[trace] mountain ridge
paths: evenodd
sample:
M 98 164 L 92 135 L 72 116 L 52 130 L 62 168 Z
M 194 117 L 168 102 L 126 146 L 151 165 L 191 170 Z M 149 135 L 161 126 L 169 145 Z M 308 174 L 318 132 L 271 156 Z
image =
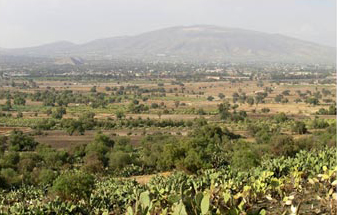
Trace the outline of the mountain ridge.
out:
M 336 49 L 334 48 L 278 34 L 273 34 L 237 28 L 220 27 L 211 25 L 195 25 L 193 26 L 176 26 L 142 33 L 137 35 L 127 36 L 111 37 L 93 40 L 86 43 L 77 44 L 66 41 L 61 41 L 34 47 L 14 49 L 0 49 L 2 53 L 13 55 L 23 55 L 45 57 L 63 57 L 76 56 L 90 59 L 91 58 L 109 59 L 114 58 L 128 58 L 164 60 L 203 61 L 290 61 L 307 62 L 313 61 L 318 62 L 335 62 Z

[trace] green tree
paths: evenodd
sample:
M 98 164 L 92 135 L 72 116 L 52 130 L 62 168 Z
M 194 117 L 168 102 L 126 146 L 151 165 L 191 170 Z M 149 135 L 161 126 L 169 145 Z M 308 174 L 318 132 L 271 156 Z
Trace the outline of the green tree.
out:
M 38 144 L 34 139 L 34 138 L 23 133 L 22 131 L 15 130 L 10 133 L 9 138 L 8 142 L 9 144 L 9 149 L 13 151 L 31 151 L 35 149 L 35 148 Z
M 307 129 L 305 123 L 301 121 L 296 121 L 294 125 L 293 125 L 291 129 L 293 133 L 294 132 L 298 134 L 305 134 L 307 133 Z
M 63 115 L 66 114 L 66 108 L 62 107 L 57 107 L 55 111 L 52 112 L 52 117 L 56 119 L 62 119 Z
M 92 173 L 102 173 L 104 169 L 104 164 L 102 160 L 98 155 L 97 153 L 90 153 L 86 155 L 83 160 L 84 162 L 82 168 L 85 172 Z
M 94 86 L 90 89 L 90 92 L 94 93 L 97 92 L 97 88 L 98 87 Z
M 294 140 L 292 136 L 288 135 L 283 135 L 279 134 L 281 135 L 275 135 L 271 138 L 270 142 L 272 147 L 271 146 L 271 150 L 275 155 L 280 156 L 282 155 L 287 156 L 294 156 L 299 150 L 298 146 L 294 144 Z
M 52 187 L 52 191 L 63 200 L 73 200 L 77 201 L 83 199 L 88 199 L 94 187 L 94 177 L 91 175 L 80 171 L 72 172 L 74 171 L 69 171 L 59 176 L 54 182 Z
M 4 168 L 0 170 L 0 179 L 1 177 L 4 183 L 5 184 L 1 184 L 0 187 L 4 187 L 4 188 L 12 186 L 17 186 L 22 182 L 20 176 L 14 169 L 10 168 Z
M 24 98 L 20 96 L 15 96 L 14 99 L 14 104 L 17 105 L 25 105 L 26 104 L 26 100 Z
M 129 153 L 121 151 L 114 151 L 110 153 L 109 158 L 109 167 L 113 169 L 117 169 L 120 170 L 126 166 L 132 163 L 132 159 Z
M 72 135 L 76 132 L 81 135 L 84 135 L 85 131 L 85 128 L 82 121 L 81 120 L 71 119 L 63 119 L 61 125 L 62 123 L 62 127 L 65 128 L 66 132 L 70 135 Z
M 285 113 L 281 112 L 281 113 L 275 115 L 274 118 L 274 119 L 277 123 L 281 123 L 286 121 L 290 119 L 287 117 Z
M 220 99 L 224 99 L 225 97 L 226 96 L 222 93 L 219 93 L 218 96 Z
M 118 110 L 117 112 L 116 110 L 116 114 L 115 114 L 117 119 L 120 119 L 125 118 L 125 115 L 123 111 Z
M 44 185 L 48 185 L 52 184 L 52 183 L 55 179 L 57 176 L 56 172 L 50 169 L 44 168 L 42 169 L 41 169 L 38 176 L 38 180 L 40 184 Z
M 23 117 L 23 113 L 22 112 L 18 112 L 16 117 L 18 118 L 22 118 Z
M 213 101 L 214 99 L 214 97 L 212 96 L 208 96 L 207 99 L 209 101 Z
M 107 160 L 106 154 L 112 150 L 114 146 L 114 141 L 107 136 L 103 134 L 100 132 L 98 132 L 95 136 L 94 141 L 93 141 L 86 146 L 86 156 L 93 156 L 90 154 L 95 154 L 98 158 L 99 160 L 103 162 L 104 166 L 107 166 L 108 158 Z
M 249 170 L 251 168 L 255 167 L 259 165 L 260 161 L 258 153 L 254 152 L 252 149 L 247 146 L 242 146 L 239 148 L 235 149 L 231 159 L 231 166 L 234 170 L 245 171 Z
M 278 103 L 282 102 L 283 96 L 284 95 L 277 95 L 274 99 L 275 102 Z
M 307 103 L 311 105 L 315 105 L 314 106 L 319 104 L 319 102 L 318 98 L 312 97 L 308 98 L 304 101 Z
M 247 103 L 251 106 L 254 104 L 254 98 L 252 97 L 248 97 L 247 99 Z

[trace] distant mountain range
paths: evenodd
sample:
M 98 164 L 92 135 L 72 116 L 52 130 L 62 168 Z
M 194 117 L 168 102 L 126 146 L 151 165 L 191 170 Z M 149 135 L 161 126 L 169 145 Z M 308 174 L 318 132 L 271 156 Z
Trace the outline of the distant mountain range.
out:
M 174 27 L 153 31 L 133 36 L 115 37 L 95 40 L 84 44 L 75 44 L 70 42 L 64 41 L 33 47 L 13 49 L 0 49 L 0 54 L 4 55 L 48 57 L 56 58 L 65 57 L 80 57 L 86 59 L 112 59 L 119 58 L 153 60 L 174 61 L 235 61 L 239 62 L 252 61 L 298 62 L 325 63 L 331 63 L 335 62 L 337 49 L 277 34 L 271 34 L 248 30 L 202 25 L 185 27 L 184 26 Z

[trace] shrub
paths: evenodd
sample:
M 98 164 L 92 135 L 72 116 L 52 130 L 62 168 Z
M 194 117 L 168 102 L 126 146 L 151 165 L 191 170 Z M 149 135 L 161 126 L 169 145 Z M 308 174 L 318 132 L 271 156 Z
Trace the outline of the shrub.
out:
M 282 112 L 274 116 L 274 118 L 277 123 L 281 123 L 286 121 L 290 119 L 286 116 L 286 114 Z
M 207 99 L 209 101 L 213 101 L 214 99 L 214 97 L 212 96 L 208 96 Z
M 262 108 L 261 111 L 262 113 L 266 113 L 270 112 L 270 109 L 268 108 Z
M 9 149 L 13 151 L 30 151 L 35 149 L 35 148 L 38 144 L 34 139 L 34 138 L 25 134 L 21 131 L 13 130 L 15 131 L 12 131 L 9 137 Z
M 36 150 L 43 160 L 46 167 L 47 166 L 48 168 L 57 169 L 61 167 L 61 166 L 67 162 L 68 158 L 69 157 L 67 152 L 65 151 L 58 151 L 51 147 L 43 144 L 42 144 L 37 147 L 37 150 Z
M 84 157 L 84 163 L 82 167 L 82 168 L 85 172 L 92 173 L 98 173 L 103 171 L 104 169 L 104 164 L 100 158 L 97 154 L 98 153 L 90 153 Z
M 120 151 L 113 151 L 115 152 L 111 152 L 109 158 L 110 158 L 109 162 L 109 166 L 113 169 L 121 169 L 128 165 L 132 163 L 132 159 L 129 153 L 124 152 Z
M 55 111 L 52 112 L 52 117 L 56 119 L 62 119 L 63 115 L 66 114 L 66 108 L 62 107 L 58 107 Z
M 92 175 L 79 171 L 74 172 L 70 171 L 59 176 L 54 182 L 52 187 L 52 191 L 63 200 L 75 200 L 85 199 L 89 198 L 92 190 L 93 190 L 94 186 L 94 178 Z
M 47 185 L 52 184 L 52 183 L 55 179 L 57 175 L 54 171 L 50 169 L 44 169 L 46 168 L 42 169 L 39 173 L 38 178 L 39 183 L 43 185 Z
M 240 149 L 236 149 L 233 154 L 231 162 L 231 167 L 232 165 L 233 169 L 245 171 L 245 170 L 249 170 L 250 168 L 255 167 L 260 164 L 259 156 L 258 154 L 252 151 L 253 150 L 247 147 L 244 147 Z
M 293 137 L 289 135 L 274 135 L 271 139 L 270 141 L 272 145 L 272 151 L 275 155 L 279 156 L 280 155 L 288 156 L 292 156 L 296 154 L 299 150 L 297 146 L 294 143 Z
M 305 134 L 307 133 L 307 129 L 305 123 L 301 121 L 296 121 L 294 125 L 293 125 L 291 129 L 293 133 L 294 132 L 298 134 Z
M 315 118 L 312 123 L 312 128 L 317 129 L 321 129 L 329 127 L 329 123 L 327 122 L 323 119 L 321 119 Z
M 21 179 L 19 175 L 14 169 L 10 168 L 3 168 L 5 169 L 1 169 L 0 173 L 0 177 L 5 181 L 5 186 L 17 186 L 21 183 Z
M 5 153 L 0 159 L 0 167 L 3 168 L 13 168 L 19 163 L 20 159 L 19 153 L 17 152 L 10 151 L 10 152 Z

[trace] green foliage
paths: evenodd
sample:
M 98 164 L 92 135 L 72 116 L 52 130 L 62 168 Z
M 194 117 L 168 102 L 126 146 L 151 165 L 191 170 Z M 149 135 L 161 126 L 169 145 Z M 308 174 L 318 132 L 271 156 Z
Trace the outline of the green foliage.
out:
M 143 104 L 136 104 L 132 102 L 133 103 L 130 103 L 128 107 L 128 111 L 132 113 L 140 113 L 145 112 L 149 110 L 149 107 Z
M 42 168 L 44 169 L 40 170 L 38 177 L 39 183 L 42 185 L 48 185 L 52 184 L 52 182 L 56 179 L 57 175 L 55 172 L 56 171 L 50 170 L 52 169 Z
M 262 108 L 261 111 L 263 113 L 269 113 L 270 111 L 270 109 L 268 108 Z
M 212 96 L 208 96 L 207 99 L 209 101 L 213 101 L 214 99 L 214 97 Z
M 281 113 L 275 115 L 274 118 L 274 119 L 277 123 L 281 123 L 286 121 L 290 119 L 287 117 L 285 113 L 281 112 Z
M 272 151 L 275 155 L 280 156 L 280 155 L 291 156 L 295 155 L 300 149 L 299 149 L 297 145 L 294 144 L 293 136 L 280 134 L 281 135 L 275 135 L 272 137 L 270 141 L 272 145 Z
M 26 103 L 26 102 L 25 98 L 24 98 L 20 96 L 15 96 L 14 99 L 14 105 L 25 105 Z
M 98 87 L 94 86 L 90 89 L 90 92 L 94 93 L 97 92 L 97 88 Z
M 246 112 L 241 110 L 242 111 L 236 112 L 235 108 L 237 108 L 233 106 L 234 111 L 232 113 L 229 111 L 231 106 L 228 102 L 226 102 L 218 105 L 218 109 L 220 117 L 223 120 L 228 120 L 236 122 L 242 121 L 247 117 L 247 113 Z
M 293 125 L 291 129 L 293 133 L 294 132 L 298 134 L 306 134 L 308 131 L 304 122 L 300 121 L 296 121 L 294 125 Z
M 16 151 L 31 151 L 35 149 L 35 148 L 38 144 L 34 139 L 34 138 L 23 133 L 22 131 L 15 130 L 13 131 L 12 131 L 8 139 L 9 150 Z
M 226 96 L 222 93 L 219 93 L 218 96 L 220 99 L 224 99 L 225 97 Z
M 254 98 L 252 97 L 248 97 L 246 101 L 251 107 L 255 102 Z
M 52 192 L 54 193 L 58 196 L 63 200 L 76 200 L 85 199 L 89 198 L 92 191 L 94 187 L 94 178 L 92 175 L 82 172 L 78 171 L 72 172 L 74 171 L 69 171 L 64 173 L 57 178 L 56 178 L 54 182 L 53 181 Z
M 36 151 L 43 160 L 44 163 L 46 167 L 56 170 L 63 166 L 64 164 L 68 162 L 69 156 L 67 152 L 65 151 L 57 151 L 56 149 L 52 148 L 51 147 L 44 144 L 40 144 L 37 148 Z
M 21 183 L 21 179 L 20 176 L 14 169 L 10 168 L 2 168 L 0 172 L 0 177 L 1 177 L 4 184 L 0 185 L 0 187 L 5 188 L 9 187 L 13 187 L 17 186 Z
M 259 155 L 259 154 L 250 147 L 244 145 L 236 148 L 235 149 L 233 154 L 231 158 L 231 163 L 230 161 L 231 166 L 234 169 L 238 171 L 243 171 L 248 170 L 251 168 L 258 166 L 260 162 Z
M 306 99 L 305 102 L 306 103 L 311 104 L 309 105 L 314 105 L 314 106 L 319 104 L 319 99 L 314 97 L 310 97 Z
M 106 165 L 107 167 L 108 160 L 107 156 L 106 158 L 107 153 L 111 151 L 114 146 L 114 141 L 107 136 L 99 132 L 99 133 L 96 134 L 93 142 L 89 143 L 86 147 L 85 152 L 86 150 L 86 155 L 87 165 L 91 165 L 90 164 L 91 159 L 98 167 L 101 161 L 105 167 Z M 94 167 L 89 167 L 92 168 Z
M 81 172 L 65 172 L 56 179 L 48 194 L 43 188 L 27 186 L 8 192 L 0 192 L 0 213 L 9 214 L 17 213 L 22 214 L 30 213 L 67 214 L 153 214 L 254 214 L 277 213 L 281 214 L 288 211 L 293 200 L 301 201 L 308 207 L 303 207 L 300 212 L 306 214 L 312 213 L 311 204 L 315 204 L 317 208 L 329 212 L 329 207 L 325 202 L 334 201 L 334 188 L 336 181 L 336 149 L 325 148 L 321 151 L 301 151 L 292 158 L 281 157 L 263 160 L 260 165 L 241 172 L 236 172 L 229 168 L 217 170 L 211 169 L 203 171 L 198 175 L 186 175 L 178 171 L 167 177 L 155 176 L 146 185 L 141 185 L 133 180 L 117 179 L 109 177 L 94 181 L 91 175 Z M 58 196 L 49 199 L 51 193 Z M 318 195 L 321 200 L 316 200 Z M 291 195 L 295 195 L 295 199 Z
M 130 154 L 130 153 L 125 152 L 121 151 L 114 151 L 110 153 L 109 158 L 109 166 L 110 168 L 120 170 L 126 166 L 132 164 L 133 162 L 132 158 Z
M 276 103 L 280 103 L 283 99 L 284 98 L 283 95 L 277 95 L 274 99 L 274 100 Z
M 102 173 L 104 169 L 104 165 L 103 161 L 105 161 L 104 157 L 100 156 L 98 153 L 93 152 L 89 152 L 84 158 L 83 160 L 84 162 L 81 168 L 83 169 L 83 171 L 94 174 L 97 173 Z
M 321 115 L 336 115 L 337 109 L 336 110 L 336 105 L 334 104 L 335 105 L 330 105 L 328 109 L 322 108 L 319 109 L 316 113 L 316 114 Z
M 3 168 L 15 168 L 17 164 L 18 164 L 20 160 L 20 156 L 18 152 L 14 151 L 9 151 L 2 155 L 1 154 L 0 161 L 0 167 Z
M 52 113 L 52 117 L 56 119 L 62 119 L 63 115 L 66 114 L 66 108 L 62 107 L 59 107 L 55 109 Z
M 84 123 L 80 120 L 72 119 L 64 119 L 61 121 L 61 125 L 66 131 L 69 135 L 74 135 L 72 134 L 77 133 L 81 135 L 84 135 L 85 131 L 85 127 Z
M 123 111 L 117 111 L 116 114 L 116 118 L 119 119 L 125 118 L 125 115 Z

